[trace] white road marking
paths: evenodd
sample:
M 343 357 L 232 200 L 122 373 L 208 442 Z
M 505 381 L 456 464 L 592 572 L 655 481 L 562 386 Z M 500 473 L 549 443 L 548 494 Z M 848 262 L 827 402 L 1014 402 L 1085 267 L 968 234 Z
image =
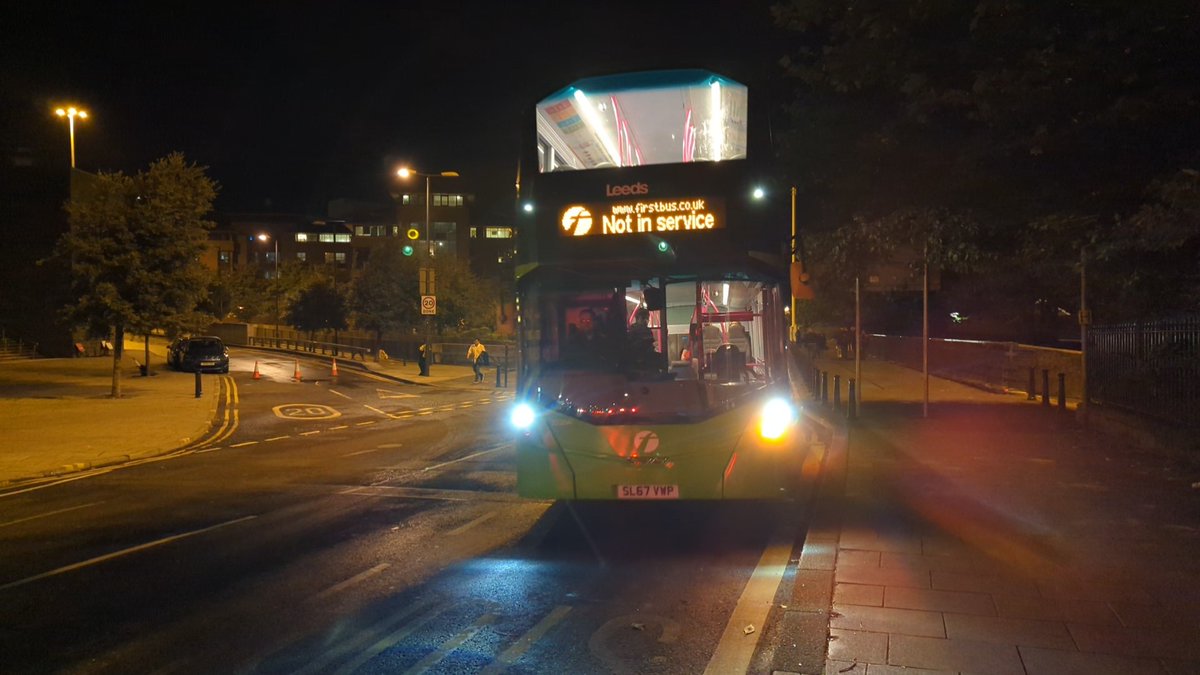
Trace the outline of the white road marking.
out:
M 793 547 L 794 535 L 786 523 L 780 525 L 773 534 L 730 617 L 720 641 L 705 670 L 705 675 L 719 675 L 725 673 L 742 673 L 747 672 L 760 636 L 764 633 L 763 626 L 791 556 Z M 747 626 L 755 626 L 754 632 L 748 635 L 744 632 Z
M 4 522 L 0 522 L 0 528 L 51 516 L 86 508 L 105 503 L 104 501 L 98 501 L 85 504 L 56 510 L 15 520 Z
M 496 515 L 496 511 L 491 511 L 465 524 L 447 532 L 445 536 L 455 536 L 476 526 L 490 519 Z
M 338 425 L 340 426 L 331 427 L 330 430 L 340 430 L 349 428 L 349 426 L 347 425 Z
M 369 421 L 357 422 L 355 426 L 364 426 L 373 425 L 377 423 L 377 421 L 375 420 L 371 420 Z
M 332 586 L 315 595 L 312 599 L 320 599 L 349 587 L 377 574 L 390 567 L 390 563 L 381 563 Z
M 352 400 L 352 397 L 336 390 L 330 389 L 329 391 L 334 394 L 340 396 L 349 400 Z
M 490 675 L 499 673 L 517 661 L 532 645 L 566 616 L 573 609 L 565 604 L 556 607 L 546 617 L 517 639 L 515 643 L 503 652 L 480 673 Z
M 366 454 L 378 451 L 384 448 L 381 447 L 378 447 L 369 449 L 353 452 L 341 455 L 342 458 Z
M 317 434 L 321 433 L 321 430 L 313 430 L 315 431 L 302 432 L 298 435 L 304 436 L 308 436 Z
M 424 471 L 429 471 L 434 470 L 453 464 L 494 452 L 500 450 L 502 446 L 500 446 L 477 452 L 463 457 L 427 467 L 421 470 Z
M 322 652 L 319 658 L 309 661 L 305 667 L 296 671 L 298 675 L 328 671 L 330 665 L 346 656 L 362 650 L 354 660 L 336 671 L 349 673 L 391 645 L 419 628 L 445 608 L 430 601 L 408 607 L 382 621 L 368 627 L 355 631 Z M 392 628 L 397 625 L 403 625 L 400 629 L 371 644 L 367 643 L 381 632 Z M 411 622 L 403 623 L 411 616 L 423 612 Z
M 418 398 L 419 396 L 415 394 L 399 392 L 381 388 L 377 388 L 377 396 L 382 399 Z
M 259 441 L 248 441 L 236 444 L 228 446 L 231 448 L 238 448 L 258 444 Z
M 257 515 L 250 515 L 207 527 L 163 538 L 82 561 L 9 583 L 0 586 L 0 590 L 16 587 L 35 581 L 80 569 L 120 557 L 211 531 L 257 518 Z
M 287 439 L 291 437 L 287 435 L 283 436 L 281 436 L 268 438 L 263 441 L 265 442 L 270 442 Z
M 380 409 L 364 404 L 364 407 L 372 411 L 387 417 L 391 416 L 390 414 Z
M 489 613 L 481 616 L 471 625 L 463 630 L 405 671 L 403 675 L 415 675 L 423 673 L 440 662 L 449 654 L 475 635 L 479 630 L 495 621 L 496 615 Z

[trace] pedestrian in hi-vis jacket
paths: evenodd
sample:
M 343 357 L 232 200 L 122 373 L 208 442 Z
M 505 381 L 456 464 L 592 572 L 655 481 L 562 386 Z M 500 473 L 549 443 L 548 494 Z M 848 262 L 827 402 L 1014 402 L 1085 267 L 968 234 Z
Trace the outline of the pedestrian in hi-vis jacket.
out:
M 468 349 L 467 356 L 472 365 L 475 377 L 474 382 L 482 382 L 484 378 L 481 367 L 489 364 L 489 358 L 485 347 L 479 339 L 475 339 L 473 343 Z

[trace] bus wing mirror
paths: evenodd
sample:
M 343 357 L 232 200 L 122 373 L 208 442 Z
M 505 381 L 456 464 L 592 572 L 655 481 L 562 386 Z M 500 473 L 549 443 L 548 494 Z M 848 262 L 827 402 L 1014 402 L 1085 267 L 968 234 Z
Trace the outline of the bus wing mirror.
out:
M 665 294 L 663 289 L 648 286 L 643 289 L 643 296 L 646 308 L 650 311 L 657 311 L 662 310 L 665 306 Z

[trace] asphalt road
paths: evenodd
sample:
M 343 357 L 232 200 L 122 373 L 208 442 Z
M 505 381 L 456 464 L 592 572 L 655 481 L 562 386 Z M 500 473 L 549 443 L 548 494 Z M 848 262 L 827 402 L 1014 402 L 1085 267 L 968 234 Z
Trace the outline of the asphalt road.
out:
M 771 543 L 799 544 L 802 515 L 795 504 L 597 504 L 574 507 L 515 498 L 514 456 L 503 429 L 504 390 L 432 388 L 399 384 L 347 369 L 335 380 L 292 382 L 293 360 L 259 359 L 260 380 L 249 377 L 254 365 L 242 354 L 223 383 L 221 420 L 203 442 L 173 456 L 0 498 L 0 649 L 5 673 L 76 672 L 82 673 L 345 672 L 699 673 L 708 665 L 763 553 Z

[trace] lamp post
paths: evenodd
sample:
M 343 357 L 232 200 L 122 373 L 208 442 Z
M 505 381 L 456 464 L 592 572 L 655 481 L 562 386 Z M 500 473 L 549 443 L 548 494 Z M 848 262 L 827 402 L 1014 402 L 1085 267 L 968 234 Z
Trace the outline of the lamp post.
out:
M 278 238 L 266 233 L 260 233 L 257 238 L 264 243 L 269 239 L 273 241 L 274 245 L 274 299 L 275 303 L 274 318 L 274 335 L 277 340 L 279 337 L 279 292 L 278 286 L 280 281 L 279 276 L 279 253 Z
M 74 169 L 76 165 L 75 154 L 74 129 L 75 118 L 88 119 L 88 113 L 84 110 L 73 107 L 58 108 L 54 111 L 57 116 L 67 118 L 69 125 L 70 148 L 71 166 Z
M 399 179 L 406 180 L 413 176 L 425 177 L 425 235 L 427 242 L 425 265 L 431 265 L 433 257 L 430 208 L 431 204 L 431 196 L 430 192 L 431 178 L 436 176 L 445 177 L 459 177 L 458 173 L 454 171 L 444 171 L 436 174 L 416 171 L 407 167 L 402 167 L 396 172 Z M 433 360 L 432 341 L 433 323 L 432 316 L 426 316 L 425 321 L 426 328 L 424 345 L 426 350 L 424 371 L 419 374 L 427 377 Z M 429 295 L 436 295 L 432 291 Z M 431 291 L 436 289 L 427 289 Z

